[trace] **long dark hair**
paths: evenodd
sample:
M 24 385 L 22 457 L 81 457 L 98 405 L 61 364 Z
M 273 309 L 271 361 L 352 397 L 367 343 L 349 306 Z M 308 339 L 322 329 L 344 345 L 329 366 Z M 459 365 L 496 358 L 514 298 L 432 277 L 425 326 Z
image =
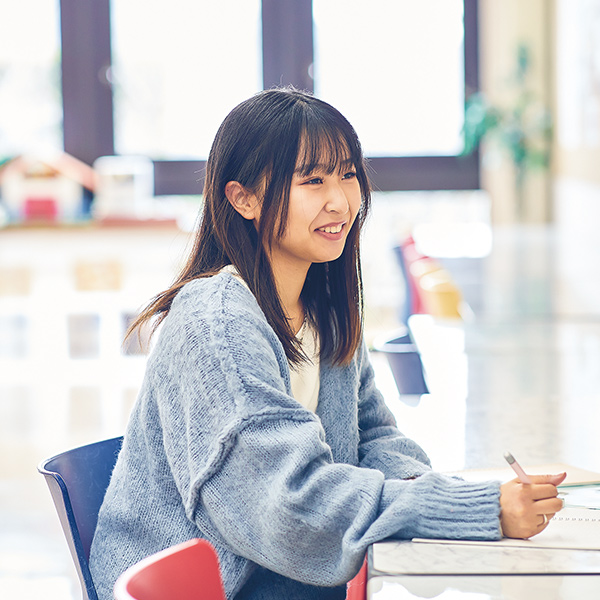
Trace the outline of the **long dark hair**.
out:
M 301 295 L 306 314 L 319 333 L 321 359 L 336 364 L 349 364 L 360 342 L 363 330 L 363 299 L 359 249 L 360 231 L 370 207 L 370 187 L 359 140 L 352 126 L 335 108 L 307 93 L 290 88 L 262 91 L 231 110 L 218 130 L 207 161 L 202 220 L 187 262 L 171 287 L 153 298 L 130 327 L 127 335 L 156 316 L 155 328 L 166 317 L 174 298 L 183 285 L 195 279 L 215 275 L 227 264 L 233 264 L 254 294 L 269 323 L 277 334 L 291 363 L 296 365 L 305 358 L 281 304 L 268 258 L 268 249 L 283 235 L 287 222 L 290 189 L 294 171 L 307 175 L 319 167 L 329 173 L 338 172 L 345 161 L 350 161 L 355 169 L 362 196 L 361 208 L 349 233 L 341 256 L 332 262 L 311 264 Z M 235 210 L 226 197 L 225 185 L 234 180 L 263 200 L 258 229 Z

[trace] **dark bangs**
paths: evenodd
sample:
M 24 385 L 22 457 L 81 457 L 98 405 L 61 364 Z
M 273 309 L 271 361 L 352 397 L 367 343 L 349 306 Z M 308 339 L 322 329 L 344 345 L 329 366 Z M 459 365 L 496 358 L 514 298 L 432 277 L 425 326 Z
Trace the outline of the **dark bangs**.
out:
M 316 171 L 322 172 L 331 175 L 349 167 L 354 167 L 362 161 L 360 148 L 352 147 L 347 135 L 340 131 L 330 128 L 326 128 L 320 123 L 313 120 L 307 119 L 301 135 L 301 142 L 296 163 L 295 171 L 302 176 L 306 176 Z

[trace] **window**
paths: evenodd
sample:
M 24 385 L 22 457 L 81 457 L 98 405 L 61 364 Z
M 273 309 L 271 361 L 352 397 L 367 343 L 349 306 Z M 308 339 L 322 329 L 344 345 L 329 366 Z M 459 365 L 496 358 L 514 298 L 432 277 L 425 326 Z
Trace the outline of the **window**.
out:
M 462 157 L 462 127 L 465 96 L 478 89 L 477 66 L 477 0 L 373 0 L 368 3 L 357 0 L 313 0 L 315 40 L 315 61 L 313 67 L 316 94 L 339 108 L 354 125 L 371 163 L 375 188 L 382 190 L 479 189 L 478 155 Z
M 373 157 L 390 156 L 439 156 L 459 154 L 463 148 L 461 132 L 464 112 L 464 89 L 463 0 L 397 0 L 393 2 L 386 0 L 313 0 L 315 43 L 315 60 L 314 65 L 315 93 L 338 108 L 355 125 L 366 155 Z
M 62 128 L 62 102 L 60 80 L 60 34 L 58 1 L 40 0 L 31 0 L 27 2 L 1 3 L 0 8 L 0 104 L 0 159 L 28 152 L 43 152 L 63 149 Z
M 112 66 L 110 75 L 112 84 L 115 122 L 115 151 L 119 154 L 141 154 L 156 159 L 206 159 L 216 131 L 222 120 L 234 106 L 262 88 L 261 15 L 260 0 L 221 0 L 217 2 L 191 2 L 187 0 L 172 0 L 167 4 L 162 0 L 111 0 Z M 227 22 L 226 32 L 212 24 Z
M 223 116 L 238 102 L 259 88 L 288 83 L 310 90 L 337 106 L 356 127 L 372 164 L 376 189 L 475 189 L 479 187 L 478 156 L 459 157 L 462 108 L 465 95 L 477 89 L 477 0 L 374 0 L 368 3 L 355 0 L 208 0 L 163 2 L 135 0 L 62 0 L 63 86 L 65 113 L 65 149 L 90 163 L 101 154 L 141 152 L 155 159 L 156 194 L 198 194 L 208 147 Z

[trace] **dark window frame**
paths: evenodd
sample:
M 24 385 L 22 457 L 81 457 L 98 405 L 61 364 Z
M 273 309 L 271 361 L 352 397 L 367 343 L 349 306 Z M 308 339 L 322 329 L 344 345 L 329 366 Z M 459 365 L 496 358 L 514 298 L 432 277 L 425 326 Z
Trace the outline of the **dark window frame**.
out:
M 110 0 L 61 0 L 62 76 L 64 119 L 64 150 L 90 164 L 99 156 L 114 154 L 113 107 L 110 80 L 111 51 L 110 44 Z M 309 74 L 313 56 L 312 0 L 262 0 L 263 54 L 263 85 L 265 89 L 282 84 L 292 84 L 301 89 L 312 91 L 313 83 Z M 480 188 L 479 153 L 466 156 L 373 157 L 369 160 L 374 188 L 383 191 L 406 190 L 467 190 Z M 158 160 L 155 164 L 155 194 L 160 195 L 201 193 L 206 161 Z M 465 98 L 479 89 L 478 60 L 478 0 L 464 0 L 465 30 L 464 56 L 465 66 Z

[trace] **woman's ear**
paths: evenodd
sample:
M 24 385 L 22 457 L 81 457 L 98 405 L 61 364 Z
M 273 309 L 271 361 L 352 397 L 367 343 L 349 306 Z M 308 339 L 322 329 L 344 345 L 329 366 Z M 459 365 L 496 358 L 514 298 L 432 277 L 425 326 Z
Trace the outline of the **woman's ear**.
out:
M 235 210 L 244 218 L 251 221 L 258 220 L 260 213 L 260 204 L 256 195 L 250 192 L 237 181 L 229 181 L 225 187 L 225 194 L 228 200 Z

